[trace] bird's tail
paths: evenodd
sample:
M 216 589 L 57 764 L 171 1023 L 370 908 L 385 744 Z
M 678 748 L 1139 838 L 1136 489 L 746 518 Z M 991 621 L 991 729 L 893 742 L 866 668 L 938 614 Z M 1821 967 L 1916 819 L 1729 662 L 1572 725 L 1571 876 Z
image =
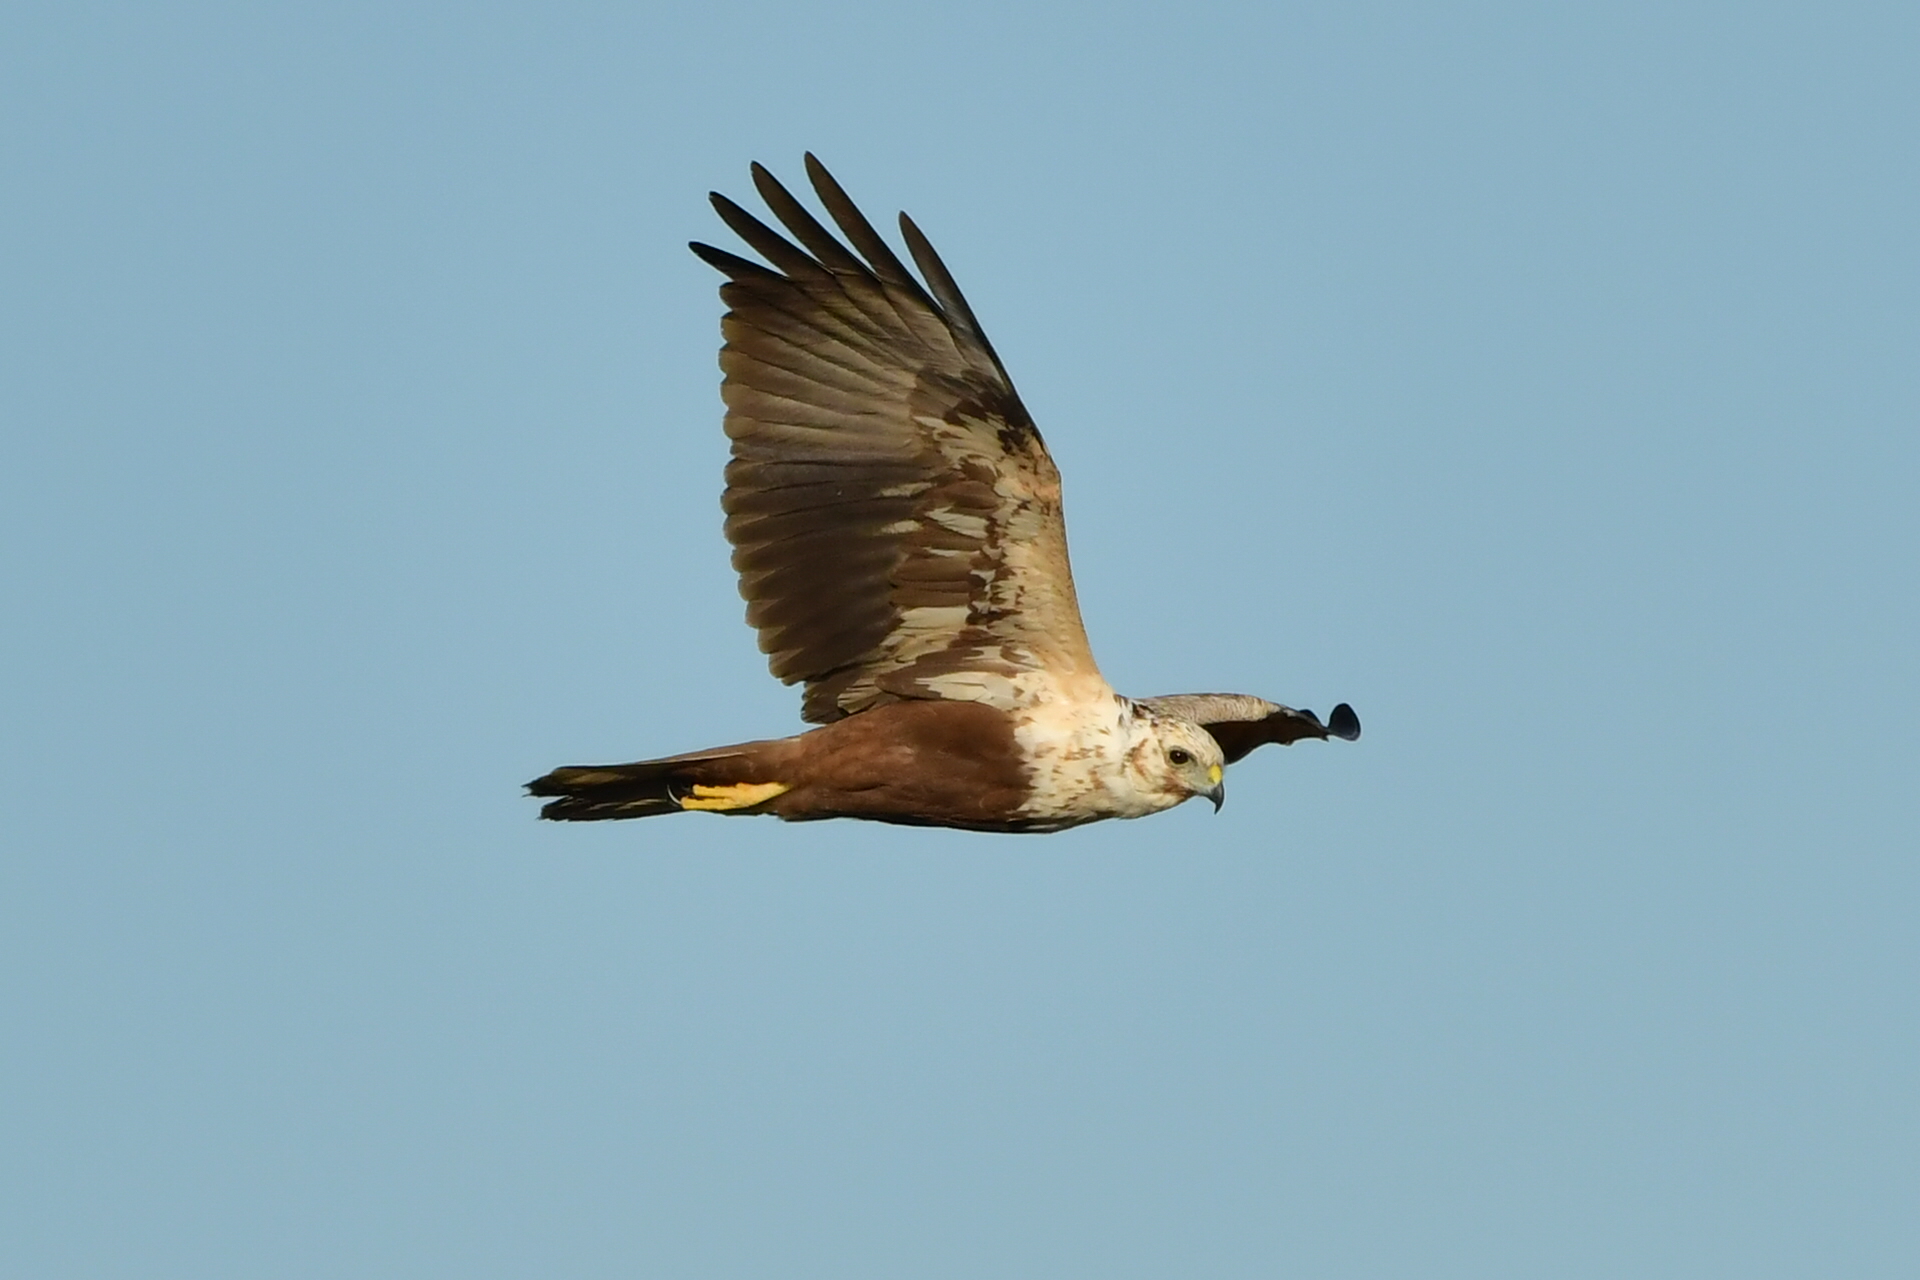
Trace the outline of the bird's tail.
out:
M 561 767 L 527 784 L 529 795 L 554 798 L 542 808 L 540 817 L 551 820 L 584 821 L 636 818 L 689 810 L 724 812 L 754 812 L 789 789 L 788 785 L 757 776 L 764 772 L 753 748 L 762 744 L 750 745 L 625 764 Z

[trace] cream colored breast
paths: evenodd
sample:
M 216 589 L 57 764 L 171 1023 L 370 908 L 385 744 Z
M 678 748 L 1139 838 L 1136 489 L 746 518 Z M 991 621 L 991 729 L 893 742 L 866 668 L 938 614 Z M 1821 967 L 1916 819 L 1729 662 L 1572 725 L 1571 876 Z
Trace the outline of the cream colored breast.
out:
M 1179 800 L 1161 791 L 1144 791 L 1126 765 L 1136 722 L 1131 706 L 1107 688 L 1100 697 L 1090 699 L 1040 698 L 1029 703 L 1016 717 L 1015 737 L 1031 775 L 1031 793 L 1019 812 L 1023 818 L 1066 825 L 1112 817 L 1139 817 L 1171 807 Z

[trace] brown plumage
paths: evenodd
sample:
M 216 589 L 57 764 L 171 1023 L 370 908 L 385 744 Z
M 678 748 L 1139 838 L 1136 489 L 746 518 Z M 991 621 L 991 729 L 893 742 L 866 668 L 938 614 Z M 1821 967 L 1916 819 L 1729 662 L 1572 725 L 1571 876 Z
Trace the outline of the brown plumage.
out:
M 934 248 L 903 213 L 899 226 L 921 278 L 917 280 L 811 154 L 806 172 L 841 236 L 827 229 L 760 165 L 752 179 L 786 236 L 717 193 L 711 198 L 722 219 L 772 267 L 697 242 L 691 248 L 722 273 L 725 428 L 733 446 L 723 506 L 741 591 L 774 675 L 805 684 L 802 717 L 822 727 L 805 734 L 621 766 L 561 768 L 529 785 L 549 819 L 594 820 L 698 809 L 799 818 L 838 816 L 993 830 L 1053 830 L 1109 816 L 1140 816 L 1203 794 L 1220 803 L 1220 768 L 1263 743 L 1358 735 L 1358 721 L 1343 703 L 1324 726 L 1315 716 L 1243 695 L 1182 695 L 1133 701 L 1116 696 L 1097 670 L 1081 621 L 1069 568 L 1059 474 L 1003 366 Z
M 1072 589 L 1057 471 L 1012 383 L 946 268 L 909 218 L 900 218 L 908 246 L 933 292 L 923 289 L 818 161 L 808 156 L 807 171 L 824 205 L 865 261 L 851 253 L 760 165 L 752 166 L 755 186 L 804 251 L 723 196 L 712 196 L 722 219 L 779 271 L 699 243 L 693 251 L 725 273 L 722 366 L 732 455 L 722 504 L 748 614 L 776 677 L 807 683 L 802 718 L 820 724 L 901 698 L 939 696 L 935 678 L 946 672 L 1082 671 L 1097 674 Z
M 728 795 L 749 798 L 754 787 L 785 786 L 765 799 L 725 811 L 773 814 L 788 819 L 844 816 L 985 830 L 1022 830 L 1034 825 L 1012 816 L 1028 793 L 1008 713 L 976 702 L 911 701 L 887 705 L 796 737 L 742 744 L 632 765 L 559 769 L 530 785 L 534 795 L 564 797 L 545 806 L 542 817 L 575 820 L 630 818 L 677 811 L 698 787 L 730 790 Z

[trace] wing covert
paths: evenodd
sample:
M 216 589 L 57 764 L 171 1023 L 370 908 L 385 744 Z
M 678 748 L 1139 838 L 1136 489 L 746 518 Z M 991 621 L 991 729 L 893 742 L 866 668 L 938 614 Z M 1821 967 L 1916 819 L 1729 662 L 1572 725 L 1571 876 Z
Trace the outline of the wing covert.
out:
M 1218 741 L 1229 764 L 1236 762 L 1263 744 L 1287 745 L 1304 738 L 1358 740 L 1361 732 L 1358 716 L 1347 703 L 1337 704 L 1324 724 L 1312 710 L 1295 709 L 1249 695 L 1237 694 L 1186 694 L 1149 697 L 1134 700 L 1158 712 L 1175 715 L 1201 725 Z
M 725 274 L 722 363 L 726 431 L 733 445 L 722 508 L 748 618 L 777 678 L 807 684 L 802 716 L 822 723 L 899 698 L 952 698 L 1012 705 L 1022 697 L 1015 679 L 1025 671 L 1098 678 L 1080 618 L 1067 556 L 1059 477 L 1039 433 L 952 277 L 917 227 L 902 215 L 903 235 L 926 284 L 917 281 L 818 161 L 808 154 L 807 172 L 843 243 L 761 166 L 753 166 L 754 183 L 787 236 L 718 194 L 711 198 L 721 217 L 770 267 L 697 242 L 693 251 Z

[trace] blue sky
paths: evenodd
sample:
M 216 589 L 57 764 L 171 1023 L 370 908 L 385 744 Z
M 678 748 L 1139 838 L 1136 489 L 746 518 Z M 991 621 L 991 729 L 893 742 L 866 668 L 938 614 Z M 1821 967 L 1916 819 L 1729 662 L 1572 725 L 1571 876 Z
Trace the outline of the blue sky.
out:
M 29 1276 L 1907 1276 L 1920 1261 L 1918 999 L 1920 431 L 1916 11 L 1897 5 L 1030 6 L 220 6 L 15 5 L 1 49 L 0 564 L 11 620 L 0 632 L 0 1270 Z M 703 198 L 716 187 L 750 203 L 749 160 L 795 180 L 812 148 L 880 223 L 909 208 L 965 287 L 1061 464 L 1083 611 L 1107 676 L 1127 693 L 1234 688 L 1317 709 L 1353 701 L 1365 739 L 1264 750 L 1231 772 L 1229 803 L 1041 838 L 705 818 L 543 827 L 518 784 L 556 764 L 642 757 L 797 729 L 797 697 L 765 674 L 720 538 L 716 276 L 683 243 L 728 240 Z

